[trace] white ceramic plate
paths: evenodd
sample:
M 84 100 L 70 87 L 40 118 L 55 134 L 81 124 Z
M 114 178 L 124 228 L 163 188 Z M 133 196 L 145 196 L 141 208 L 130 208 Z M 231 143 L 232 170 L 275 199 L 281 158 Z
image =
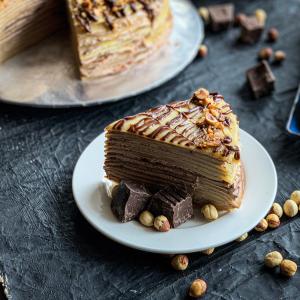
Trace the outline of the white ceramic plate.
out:
M 225 244 L 234 240 L 246 232 L 250 231 L 268 212 L 274 200 L 277 189 L 277 174 L 271 158 L 261 144 L 245 131 L 241 130 L 241 154 L 245 170 L 246 184 L 242 207 L 234 212 L 224 214 L 218 219 L 212 222 L 205 222 L 200 216 L 200 212 L 195 212 L 194 218 L 177 228 L 165 233 L 161 233 L 143 226 L 136 221 L 121 223 L 115 218 L 110 209 L 110 200 L 107 196 L 103 179 L 105 174 L 103 169 L 104 155 L 104 133 L 95 139 L 85 150 L 80 157 L 76 165 L 73 176 L 73 192 L 75 200 L 79 209 L 84 216 L 95 228 L 108 237 L 124 245 L 141 250 L 152 252 L 169 254 L 176 253 L 186 253 L 195 252 Z

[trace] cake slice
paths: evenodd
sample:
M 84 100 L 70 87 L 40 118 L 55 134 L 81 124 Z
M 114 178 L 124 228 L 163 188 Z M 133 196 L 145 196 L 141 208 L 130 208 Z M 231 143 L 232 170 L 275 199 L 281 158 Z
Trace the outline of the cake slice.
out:
M 172 21 L 169 4 L 169 0 L 67 0 L 73 39 L 73 43 L 77 58 L 81 78 L 92 78 L 115 74 L 125 70 L 130 66 L 142 61 L 151 53 L 165 42 L 170 31 Z
M 236 116 L 232 111 L 229 104 L 225 102 L 223 96 L 217 93 L 210 93 L 204 89 L 200 89 L 194 93 L 191 99 L 157 107 L 133 116 L 126 117 L 111 124 L 106 129 L 105 160 L 104 167 L 108 179 L 119 181 L 123 179 L 159 186 L 172 185 L 193 190 L 193 202 L 201 204 L 209 203 L 214 205 L 220 210 L 231 210 L 240 206 L 242 197 L 244 180 L 240 157 L 239 124 Z
M 0 0 L 0 63 L 28 47 L 36 43 L 63 27 L 64 17 L 64 6 L 61 0 L 46 0 L 42 1 L 38 0 Z

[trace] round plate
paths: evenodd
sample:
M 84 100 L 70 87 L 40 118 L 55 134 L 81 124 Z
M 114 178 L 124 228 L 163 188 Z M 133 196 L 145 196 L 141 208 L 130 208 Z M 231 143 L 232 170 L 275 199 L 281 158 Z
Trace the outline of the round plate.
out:
M 89 145 L 79 158 L 74 171 L 72 184 L 74 197 L 79 209 L 84 216 L 95 228 L 108 237 L 124 245 L 141 250 L 152 252 L 169 254 L 176 253 L 186 253 L 195 252 L 225 244 L 234 240 L 246 232 L 250 231 L 268 212 L 274 200 L 277 189 L 277 173 L 271 158 L 261 144 L 245 131 L 241 130 L 241 141 L 242 147 L 241 154 L 245 171 L 246 182 L 245 191 L 241 208 L 229 213 L 225 213 L 218 219 L 212 222 L 205 222 L 200 216 L 200 212 L 195 211 L 193 219 L 166 233 L 161 233 L 143 226 L 136 221 L 125 223 L 120 223 L 111 212 L 110 205 L 111 200 L 107 196 L 103 179 L 105 174 L 103 169 L 104 157 L 104 134 L 102 134 Z
M 0 66 L 0 99 L 10 103 L 33 106 L 56 107 L 84 106 L 114 101 L 144 92 L 160 85 L 177 75 L 181 71 L 191 62 L 196 55 L 200 44 L 204 36 L 203 29 L 203 24 L 198 15 L 197 11 L 191 2 L 186 0 L 170 0 L 173 16 L 173 26 L 170 40 L 156 53 L 142 64 L 136 66 L 124 73 L 96 80 L 81 81 L 77 79 L 75 59 L 70 55 L 73 51 L 66 33 L 56 35 L 29 49 L 9 60 Z

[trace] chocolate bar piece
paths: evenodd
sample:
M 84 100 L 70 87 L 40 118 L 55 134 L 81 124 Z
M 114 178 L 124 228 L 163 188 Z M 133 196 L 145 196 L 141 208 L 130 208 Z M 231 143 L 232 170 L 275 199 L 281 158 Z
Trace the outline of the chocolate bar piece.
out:
M 141 211 L 143 211 L 147 204 L 149 199 L 150 199 L 151 195 L 145 185 L 129 181 L 121 181 L 120 185 L 117 191 L 113 197 L 111 204 L 112 211 L 118 219 L 122 222 L 126 222 L 130 221 L 135 218 L 139 215 Z
M 234 19 L 234 5 L 229 3 L 230 4 L 214 5 L 208 7 L 211 29 L 214 31 L 219 31 L 223 30 L 227 28 L 233 23 Z
M 248 43 L 252 44 L 257 42 L 260 38 L 264 28 L 263 24 L 259 22 L 255 16 L 247 16 L 242 19 L 241 22 L 240 27 L 241 25 L 241 31 L 240 40 L 245 43 Z
M 167 186 L 167 187 L 156 193 L 151 199 L 148 209 L 151 212 L 156 216 L 163 215 L 167 217 L 172 227 L 176 227 L 183 223 L 193 216 L 193 212 L 192 199 L 191 195 L 184 190 L 177 188 L 173 186 Z
M 256 98 L 258 98 L 262 96 L 270 94 L 274 89 L 275 77 L 271 70 L 269 65 L 267 61 L 263 60 L 261 63 L 250 69 L 246 72 L 247 78 L 251 88 Z

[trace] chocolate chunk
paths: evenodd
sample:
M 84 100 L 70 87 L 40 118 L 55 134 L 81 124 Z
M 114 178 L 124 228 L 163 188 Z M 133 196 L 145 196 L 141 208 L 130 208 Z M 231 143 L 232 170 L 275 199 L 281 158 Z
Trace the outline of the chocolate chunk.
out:
M 220 31 L 225 29 L 227 28 L 233 23 L 234 19 L 234 5 L 232 4 L 223 4 L 221 5 L 213 5 L 208 7 L 209 14 L 210 18 L 211 29 L 216 32 L 216 31 Z
M 261 63 L 250 69 L 246 72 L 246 75 L 251 88 L 256 98 L 262 97 L 262 96 L 270 94 L 274 89 L 275 77 L 273 74 L 267 61 L 263 60 Z
M 122 222 L 127 222 L 137 217 L 141 211 L 143 211 L 147 204 L 149 199 L 150 199 L 151 195 L 145 185 L 129 181 L 121 181 L 118 191 L 115 194 L 113 198 L 111 203 L 111 207 L 112 211 L 118 219 Z
M 241 22 L 241 31 L 240 40 L 245 43 L 249 43 L 252 44 L 257 42 L 260 38 L 264 28 L 263 24 L 259 22 L 255 16 L 248 16 L 244 18 L 243 18 Z
M 150 203 L 148 209 L 151 212 L 156 216 L 163 215 L 167 217 L 172 227 L 176 227 L 183 223 L 193 216 L 192 196 L 186 191 L 172 186 L 167 186 L 167 187 L 158 192 L 151 198 Z

